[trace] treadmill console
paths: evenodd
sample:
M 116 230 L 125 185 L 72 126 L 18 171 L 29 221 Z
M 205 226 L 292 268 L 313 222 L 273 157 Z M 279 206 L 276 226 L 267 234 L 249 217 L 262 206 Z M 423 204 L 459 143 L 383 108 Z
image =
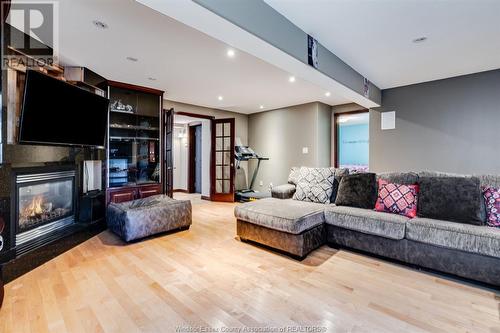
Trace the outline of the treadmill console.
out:
M 256 153 L 250 148 L 247 146 L 235 146 L 235 151 L 236 159 L 241 160 L 247 160 L 252 158 L 256 158 L 258 157 Z

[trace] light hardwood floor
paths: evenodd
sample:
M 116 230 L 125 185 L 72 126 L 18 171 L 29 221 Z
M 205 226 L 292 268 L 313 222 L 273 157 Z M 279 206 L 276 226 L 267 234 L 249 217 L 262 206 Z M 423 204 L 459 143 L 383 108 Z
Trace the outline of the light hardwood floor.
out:
M 0 312 L 0 332 L 176 332 L 176 327 L 183 326 L 222 328 L 227 327 L 284 327 L 287 333 L 299 326 L 317 326 L 329 332 L 500 332 L 500 294 L 413 270 L 408 268 L 346 251 L 337 251 L 326 246 L 316 251 L 302 262 L 238 241 L 235 237 L 235 220 L 233 216 L 234 204 L 214 203 L 193 199 L 193 224 L 190 230 L 126 245 L 108 232 L 104 232 L 7 285 L 4 305 Z

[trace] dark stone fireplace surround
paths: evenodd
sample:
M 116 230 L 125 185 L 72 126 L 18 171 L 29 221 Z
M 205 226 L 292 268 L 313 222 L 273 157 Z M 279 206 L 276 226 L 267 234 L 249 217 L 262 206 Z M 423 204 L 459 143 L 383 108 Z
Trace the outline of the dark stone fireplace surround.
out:
M 106 228 L 103 221 L 96 224 L 83 223 L 78 219 L 82 194 L 82 165 L 84 160 L 105 160 L 105 151 L 99 149 L 68 147 L 20 145 L 0 145 L 4 159 L 0 167 L 0 217 L 5 223 L 5 228 L 1 235 L 3 239 L 3 247 L 0 251 L 0 279 L 7 283 L 97 234 Z M 31 240 L 20 247 L 16 246 L 16 232 L 14 214 L 16 210 L 15 202 L 16 192 L 15 176 L 20 173 L 39 172 L 52 172 L 60 170 L 75 170 L 74 199 L 74 223 L 63 228 L 58 229 L 35 242 Z

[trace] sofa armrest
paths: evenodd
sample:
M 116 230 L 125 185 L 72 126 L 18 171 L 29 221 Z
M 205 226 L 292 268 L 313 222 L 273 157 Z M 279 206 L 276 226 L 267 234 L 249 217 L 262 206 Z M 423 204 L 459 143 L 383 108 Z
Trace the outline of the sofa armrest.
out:
M 283 184 L 285 185 L 281 185 L 273 187 L 271 191 L 271 194 L 273 198 L 285 199 L 289 199 L 292 198 L 296 190 L 296 189 L 295 185 L 289 184 Z

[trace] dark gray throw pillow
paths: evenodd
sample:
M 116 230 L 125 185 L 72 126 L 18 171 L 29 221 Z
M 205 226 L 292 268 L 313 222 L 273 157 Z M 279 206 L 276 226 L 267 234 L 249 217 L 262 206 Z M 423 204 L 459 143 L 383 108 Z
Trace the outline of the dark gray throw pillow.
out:
M 349 174 L 349 169 L 343 168 L 337 168 L 339 169 L 335 169 L 335 177 L 333 185 L 332 196 L 331 194 L 330 201 L 331 203 L 335 203 L 341 179 L 345 176 Z
M 337 206 L 346 206 L 369 209 L 373 209 L 377 198 L 376 178 L 376 174 L 372 173 L 361 173 L 357 174 L 347 175 L 341 178 L 335 203 Z
M 453 177 L 446 176 L 442 177 L 420 177 L 419 181 L 420 189 L 418 203 L 418 216 L 477 225 L 483 225 L 484 223 L 481 217 L 482 196 L 479 178 L 475 177 Z

